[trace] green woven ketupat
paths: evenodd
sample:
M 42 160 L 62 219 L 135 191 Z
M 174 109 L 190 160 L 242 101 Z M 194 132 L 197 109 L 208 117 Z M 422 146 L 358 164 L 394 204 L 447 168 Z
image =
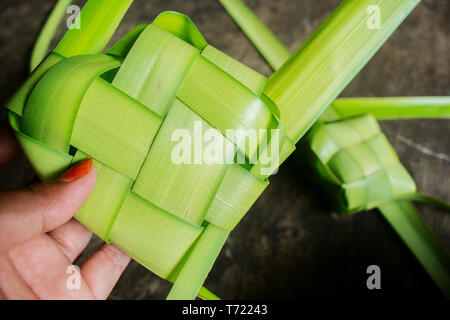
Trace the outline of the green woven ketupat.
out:
M 443 210 L 450 211 L 450 205 L 418 192 L 414 181 L 407 171 L 400 162 L 392 146 L 381 131 L 377 121 L 373 115 L 368 114 L 331 121 L 322 120 L 315 124 L 298 146 L 296 160 L 308 174 L 313 182 L 319 184 L 328 193 L 334 204 L 332 207 L 341 214 L 355 213 L 377 208 L 402 239 L 444 294 L 450 297 L 450 258 L 449 253 L 423 221 L 420 215 L 408 201 L 417 201 L 437 206 Z M 334 109 L 330 109 L 326 116 L 333 118 Z
M 383 133 L 382 133 L 376 120 L 372 115 L 365 115 L 333 122 L 318 122 L 299 144 L 299 158 L 304 159 L 311 170 L 307 171 L 316 173 L 314 180 L 321 184 L 335 201 L 340 212 L 345 213 L 372 209 L 392 200 L 416 192 L 416 186 L 412 178 L 400 162 L 395 152 Z
M 88 2 L 80 14 L 81 29 L 70 29 L 56 49 L 41 62 L 23 85 L 7 104 L 10 111 L 10 122 L 22 147 L 42 181 L 54 180 L 71 165 L 88 157 L 93 158 L 98 170 L 98 180 L 94 191 L 75 217 L 106 242 L 113 243 L 154 273 L 174 283 L 169 299 L 193 299 L 197 295 L 208 298 L 215 298 L 202 285 L 228 235 L 268 185 L 267 177 L 295 150 L 293 142 L 299 140 L 332 100 L 367 62 L 417 4 L 418 0 L 393 3 L 387 0 L 379 1 L 388 18 L 386 27 L 375 32 L 364 28 L 366 7 L 371 1 L 358 2 L 346 0 L 300 50 L 276 73 L 268 79 L 209 45 L 187 16 L 172 12 L 161 13 L 150 25 L 139 25 L 104 54 L 101 53 L 132 1 L 115 1 L 97 0 Z M 227 160 L 209 164 L 176 164 L 171 160 L 172 152 L 178 142 L 172 139 L 173 133 L 180 128 L 194 136 L 199 125 L 205 130 L 212 130 L 225 148 L 233 148 L 239 157 L 247 159 L 247 165 L 229 164 Z M 263 142 L 274 137 L 265 133 L 277 128 L 280 135 L 279 149 L 269 151 L 278 156 L 279 162 L 265 166 L 259 157 L 268 147 Z M 258 129 L 257 144 L 249 147 L 246 141 L 224 135 L 227 129 Z M 334 68 L 332 74 L 324 69 L 341 64 L 343 69 Z M 40 57 L 35 55 L 32 68 Z
M 327 192 L 334 203 L 333 208 L 338 212 L 343 214 L 354 213 L 378 208 L 383 216 L 403 240 L 444 294 L 450 297 L 450 256 L 445 248 L 423 221 L 420 215 L 408 201 L 412 200 L 434 205 L 444 210 L 450 211 L 449 205 L 418 192 L 415 184 L 412 178 L 400 162 L 394 150 L 380 129 L 377 121 L 373 115 L 368 114 L 331 121 L 318 121 L 298 146 L 296 160 L 310 177 L 313 182 L 318 184 Z
M 159 15 L 151 25 L 138 27 L 109 50 L 108 54 L 64 55 L 64 46 L 70 47 L 70 42 L 65 41 L 41 63 L 16 95 L 9 101 L 10 121 L 24 150 L 40 178 L 46 182 L 54 179 L 70 166 L 88 157 L 93 158 L 98 170 L 98 180 L 94 191 L 75 217 L 106 242 L 114 244 L 160 277 L 176 283 L 170 297 L 194 298 L 228 235 L 268 185 L 267 174 L 262 174 L 253 167 L 227 163 L 226 158 L 214 164 L 175 164 L 171 159 L 173 147 L 179 142 L 172 140 L 172 132 L 177 129 L 183 129 L 194 135 L 195 123 L 201 123 L 203 130 L 214 129 L 225 147 L 235 149 L 248 159 L 254 158 L 259 150 L 245 147 L 242 142 L 229 140 L 225 137 L 226 129 L 280 129 L 277 112 L 260 98 L 267 79 L 209 45 L 188 18 L 178 13 L 167 12 Z M 285 158 L 295 149 L 288 137 L 284 136 L 281 157 Z M 208 292 L 204 289 L 200 294 L 208 297 Z M 230 104 L 227 97 L 236 96 Z

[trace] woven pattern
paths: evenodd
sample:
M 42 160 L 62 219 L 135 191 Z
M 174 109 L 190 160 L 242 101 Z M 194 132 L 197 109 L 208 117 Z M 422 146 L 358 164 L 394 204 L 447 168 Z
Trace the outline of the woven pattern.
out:
M 371 209 L 401 196 L 415 193 L 417 187 L 409 174 L 400 162 L 394 150 L 382 132 L 375 118 L 371 114 L 356 117 L 333 122 L 320 122 L 315 125 L 302 144 L 300 152 L 308 162 L 309 166 L 319 177 L 326 187 L 332 198 L 336 201 L 341 212 L 353 212 Z
M 246 148 L 241 142 L 227 139 L 224 132 L 228 129 L 282 129 L 278 109 L 261 93 L 266 81 L 264 77 L 209 45 L 187 17 L 175 13 L 162 13 L 150 26 L 139 26 L 109 50 L 107 54 L 84 55 L 66 58 L 53 52 L 41 63 L 21 89 L 22 93 L 28 89 L 27 99 L 17 99 L 10 107 L 10 121 L 24 150 L 41 179 L 47 181 L 56 177 L 73 164 L 88 157 L 93 158 L 98 170 L 98 182 L 92 194 L 75 217 L 106 242 L 113 243 L 160 277 L 174 281 L 193 251 L 194 243 L 199 243 L 208 228 L 226 236 L 217 239 L 220 248 L 227 235 L 238 223 L 268 185 L 267 176 L 260 174 L 256 167 L 222 163 L 206 164 L 175 164 L 170 160 L 174 142 L 170 139 L 173 128 L 184 129 L 193 132 L 195 123 L 200 122 L 205 130 L 210 129 L 217 131 L 224 145 L 232 145 L 248 159 L 256 159 L 260 147 Z M 280 163 L 295 149 L 292 142 L 282 133 L 281 140 Z M 230 96 L 238 97 L 233 104 L 227 103 Z M 172 29 L 175 20 L 181 27 Z

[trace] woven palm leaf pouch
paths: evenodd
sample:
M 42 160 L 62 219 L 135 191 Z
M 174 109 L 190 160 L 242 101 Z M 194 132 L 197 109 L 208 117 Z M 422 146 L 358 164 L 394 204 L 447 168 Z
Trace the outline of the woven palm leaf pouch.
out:
M 256 163 L 263 147 L 268 153 L 271 129 L 282 133 L 277 150 L 273 150 L 282 162 L 295 148 L 283 130 L 276 105 L 262 94 L 266 78 L 206 43 L 199 31 L 186 16 L 173 12 L 163 12 L 149 25 L 139 25 L 105 53 L 84 54 L 93 51 L 101 51 L 115 28 L 114 25 L 96 36 L 101 44 L 98 49 L 92 48 L 92 42 L 81 37 L 76 30 L 69 30 L 56 49 L 43 60 L 8 103 L 10 122 L 23 149 L 41 180 L 51 181 L 80 160 L 92 158 L 98 170 L 98 181 L 94 190 L 75 218 L 106 242 L 114 244 L 158 276 L 175 283 L 169 297 L 194 299 L 198 292 L 203 296 L 212 296 L 202 285 L 229 233 L 237 224 L 268 185 L 267 178 L 279 163 L 264 168 Z M 192 143 L 192 163 L 173 161 L 178 142 L 176 132 L 194 138 L 201 131 L 214 137 L 212 147 L 215 161 L 196 161 L 196 146 Z M 81 14 L 85 29 L 99 23 L 98 3 L 89 1 Z M 257 143 L 252 145 L 237 135 L 230 137 L 226 135 L 228 129 L 257 131 Z M 123 9 L 117 15 L 116 24 L 127 7 L 124 0 Z M 246 160 L 237 164 L 237 158 Z

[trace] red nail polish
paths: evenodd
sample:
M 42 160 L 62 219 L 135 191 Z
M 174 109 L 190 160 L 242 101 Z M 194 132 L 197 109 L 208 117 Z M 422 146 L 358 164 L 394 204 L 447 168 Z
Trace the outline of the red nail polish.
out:
M 60 179 L 64 182 L 72 182 L 79 179 L 87 174 L 90 170 L 93 162 L 91 158 L 89 158 L 79 163 L 72 168 L 64 174 Z

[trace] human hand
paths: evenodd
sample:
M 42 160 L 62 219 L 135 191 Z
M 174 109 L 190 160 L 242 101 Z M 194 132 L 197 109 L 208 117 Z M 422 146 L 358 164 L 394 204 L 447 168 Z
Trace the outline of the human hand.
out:
M 90 231 L 72 217 L 82 205 L 94 188 L 98 172 L 90 159 L 72 168 L 56 182 L 49 184 L 36 184 L 21 190 L 0 191 L 0 299 L 106 299 L 130 260 L 128 256 L 112 244 L 104 244 L 95 252 L 77 269 L 71 268 L 72 264 L 86 247 L 92 235 Z M 13 160 L 20 152 L 20 148 L 8 124 L 0 124 L 0 169 Z M 74 276 L 67 270 L 79 270 L 79 289 L 67 285 L 69 277 Z

